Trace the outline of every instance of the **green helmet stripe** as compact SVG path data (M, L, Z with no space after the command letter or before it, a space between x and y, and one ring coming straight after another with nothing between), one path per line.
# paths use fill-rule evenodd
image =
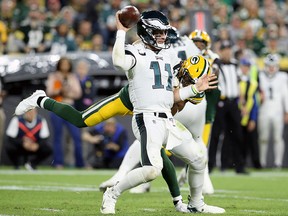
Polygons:
M205 58L204 60L204 65L203 69L201 73L198 77L198 78L202 76L203 74L207 73L209 68L209 64L207 64L207 60Z

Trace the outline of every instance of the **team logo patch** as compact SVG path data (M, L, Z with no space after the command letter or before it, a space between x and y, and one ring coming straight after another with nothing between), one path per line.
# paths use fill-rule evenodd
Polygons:
M142 50L138 50L139 55L146 56L146 52Z
M201 59L197 56L193 56L190 60L190 63L194 65L198 63L200 60Z
M155 56L156 60L163 60L163 57L161 56Z

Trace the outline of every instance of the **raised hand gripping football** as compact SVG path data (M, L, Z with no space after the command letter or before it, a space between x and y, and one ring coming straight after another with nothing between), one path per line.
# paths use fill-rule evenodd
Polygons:
M136 7L131 5L128 5L120 10L118 14L119 20L124 27L127 28L131 28L135 25L136 25L140 18L140 13Z

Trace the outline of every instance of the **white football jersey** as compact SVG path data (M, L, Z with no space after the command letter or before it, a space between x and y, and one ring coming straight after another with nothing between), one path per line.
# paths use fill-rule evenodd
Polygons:
M204 146L202 138L202 135L205 122L206 103L206 99L204 98L199 104L195 105L189 102L186 103L183 109L179 112L174 115L175 119L179 121L189 130L193 137L196 142L199 143ZM174 50L176 51L177 55L181 60L185 60L190 57L194 55L201 55L201 51L197 48L193 41L186 36L182 36L179 41L178 41L174 44L173 45Z
M179 40L175 43L172 45L177 54L178 58L182 59L180 60L185 60L194 55L202 54L201 53L201 52L196 46L193 41L186 36L181 36Z
M284 72L277 72L271 77L266 73L262 71L259 74L259 79L260 87L263 92L264 96L264 98L263 102L260 107L259 114L275 116L276 115L281 115L282 116L284 112L288 112L288 86L287 88L288 82L288 77L286 73Z
M129 83L129 96L134 108L133 113L151 112L170 112L172 106L174 102L173 87L173 81L174 77L173 72L173 67L180 62L172 48L168 49L162 49L157 53L145 48L143 42L130 45L126 45L125 50L125 54L134 56L135 60L135 63L130 70L126 71L126 75L128 79Z

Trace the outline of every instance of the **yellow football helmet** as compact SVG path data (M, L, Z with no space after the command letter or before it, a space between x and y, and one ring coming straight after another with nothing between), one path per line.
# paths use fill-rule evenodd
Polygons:
M183 87L187 86L191 84L195 84L198 80L199 78L205 74L209 75L211 73L211 69L209 61L202 56L200 55L194 55L183 61L179 70L178 75L179 80ZM200 103L205 95L205 93L204 92L196 95L195 97L187 99L189 101L193 103L193 104L197 104Z
M208 33L205 31L199 29L195 29L197 30L192 31L189 36L189 40L190 39L194 42L198 42L196 41L202 42L206 45L205 49L207 49L211 48L211 39Z

